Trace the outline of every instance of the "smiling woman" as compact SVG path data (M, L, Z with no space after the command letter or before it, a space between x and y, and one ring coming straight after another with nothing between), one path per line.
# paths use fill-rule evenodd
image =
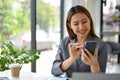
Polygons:
M54 61L53 64L51 71L54 76L60 76L65 73L66 73L67 78L72 77L72 73L77 72L86 72L97 73L102 72L104 73L106 69L107 61L107 52L108 54L107 44L106 44L98 37L97 36L94 31L94 26L93 21L91 15L88 10L84 7L80 5L77 5L73 6L69 9L66 20L66 26L68 34L69 35L62 39L58 48L58 50ZM95 51L94 53L90 52L91 50L86 49L88 48L83 49L84 46L86 41L95 41L96 43ZM89 45L92 46L93 44Z

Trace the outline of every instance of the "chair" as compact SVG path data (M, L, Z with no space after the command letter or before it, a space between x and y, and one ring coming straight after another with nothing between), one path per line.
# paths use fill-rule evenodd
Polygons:
M112 54L116 55L114 54L120 54L120 43L112 42L107 42L107 43L111 48Z
M108 44L110 49L110 53L113 55L118 55L118 63L120 59L119 54L120 56L120 43L112 42L107 41L106 43Z

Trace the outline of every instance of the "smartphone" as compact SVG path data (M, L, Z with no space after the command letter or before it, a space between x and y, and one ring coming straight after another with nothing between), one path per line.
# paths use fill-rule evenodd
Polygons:
M84 51L85 48L89 50L93 56L94 54L97 43L96 41L86 41L84 46L83 49Z

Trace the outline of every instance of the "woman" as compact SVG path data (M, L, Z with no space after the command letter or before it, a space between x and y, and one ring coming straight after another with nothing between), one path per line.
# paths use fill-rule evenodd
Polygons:
M107 60L107 45L99 38L97 36L94 31L93 21L90 14L88 10L82 6L76 5L78 6L73 6L68 12L66 23L67 30L69 37L64 38L61 42L59 46L55 60L53 63L52 70L52 74L56 76L60 76L61 75L65 72L66 72L67 77L72 77L72 73L75 72L90 72L94 73L105 72ZM93 56L91 52L86 49L83 50L84 43L87 41L96 41L97 43L97 47L96 47L94 55Z

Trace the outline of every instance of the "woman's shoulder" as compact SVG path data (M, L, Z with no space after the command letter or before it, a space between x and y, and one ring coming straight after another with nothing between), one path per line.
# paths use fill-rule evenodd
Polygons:
M94 39L97 43L99 47L104 48L108 46L107 43L100 38L94 38Z
M60 40L59 48L60 47L63 49L65 49L68 45L70 42L70 38L68 37L64 37L64 38Z
M65 37L61 40L66 41L67 39L67 41L71 39L67 36Z
M62 40L61 38L61 42L65 43L69 43L71 40L68 36L66 38L65 36Z
M104 43L104 41L102 39L98 37L94 37L94 40L100 43Z

